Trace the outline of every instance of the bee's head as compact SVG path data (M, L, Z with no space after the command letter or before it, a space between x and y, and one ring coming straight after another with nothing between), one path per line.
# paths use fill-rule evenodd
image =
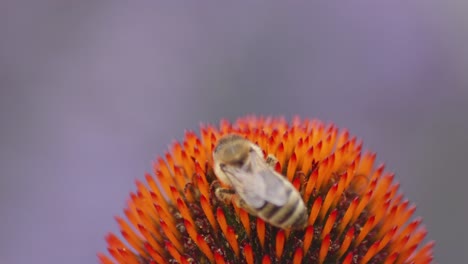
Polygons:
M249 157L249 153L254 150L251 142L247 140L240 136L234 134L230 134L220 139L217 144L215 148L213 153L213 157L215 162L215 166L219 166L221 170L226 166L237 168L242 168L246 163Z

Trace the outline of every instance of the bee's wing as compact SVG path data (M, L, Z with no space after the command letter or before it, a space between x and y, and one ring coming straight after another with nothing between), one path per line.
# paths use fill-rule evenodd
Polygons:
M285 184L281 179L282 176L278 175L274 170L268 167L269 168L258 172L257 171L257 175L262 178L265 185L265 192L259 194L262 198L271 203L277 206L281 206L287 203L288 197L287 190L284 185Z
M287 190L284 186L284 184L279 175L262 160L261 160L256 157L252 157L252 168L250 171L238 170L232 175L235 179L233 182L234 187L242 199L249 205L255 208L263 206L265 202L269 202L277 206L281 206L286 204L288 196L287 195Z

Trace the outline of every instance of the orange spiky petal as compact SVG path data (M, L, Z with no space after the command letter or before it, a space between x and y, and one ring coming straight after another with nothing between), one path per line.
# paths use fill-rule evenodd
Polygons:
M215 252L215 263L223 264L226 263L224 258L219 252Z
M279 260L281 257L283 252L285 240L285 235L284 230L279 230L276 236L276 241L275 245L276 251L276 256Z
M328 253L329 248L331 241L330 235L328 233L323 240L320 248L319 255L319 263L323 263Z
M258 218L257 219L257 224L256 222L257 230L257 235L259 239L261 246L264 247L265 239L265 223L262 219Z
M166 240L165 245L168 251L173 258L180 263L181 261L181 256L178 250L177 249L171 242L167 241Z
M409 259L409 262L413 262L416 264L423 264L430 263L432 260L433 259L432 254L432 250L434 246L434 241L431 241L423 247L413 256Z
M353 253L351 252L349 253L348 253L343 261L343 263L341 264L351 264L353 259Z
M318 175L318 171L316 170L314 170L309 177L309 179L307 183L305 192L304 197L304 201L308 201L312 192L315 187L315 183L317 182Z
M423 219L418 218L408 224L405 229L402 230L399 234L400 237L405 237L409 235L414 232L417 227L421 224L422 220Z
M239 217L242 224L248 236L250 236L251 231L250 226L249 214L244 210L242 208L239 212Z
M361 260L361 263L365 264L365 263L369 262L371 258L375 256L379 247L380 242L377 242L373 244L372 245L368 250L364 256Z
M167 237L178 251L182 252L183 248L183 247L181 243L178 239L176 235L176 234L173 233L173 230L175 230L175 227L171 228L165 221L161 219L160 222L161 227L163 231Z
M231 226L228 226L227 233L227 238L228 242L233 250L236 256L239 257L239 248L235 231Z
M337 217L338 212L339 211L335 209L332 213L330 213L329 217L328 217L326 222L322 230L321 238L323 239L325 236L325 235L329 234L334 224Z
M360 244L361 242L367 235L371 230L374 224L375 220L375 216L371 216L366 222L365 224L360 231L359 235L358 236L354 242L356 244Z
M349 229L345 235L344 239L340 248L337 253L337 256L340 257L344 255L344 254L348 249L351 244L352 240L354 237L354 227L353 227Z
M201 195L200 198L200 202L202 209L210 224L213 229L216 230L217 228L216 220L212 211L212 208L209 201L208 200L204 195Z
M317 189L321 189L322 185L325 180L326 176L328 175L329 159L327 158L325 158L320 164L318 167L318 174L317 181L315 184L315 185ZM316 159L320 160L319 158ZM319 144L320 146L322 145L320 144ZM321 149L320 147L319 150Z
M147 214L150 210L151 212L155 211L153 206L145 206L146 210L144 211L140 209L137 209L137 213L140 220L139 222L134 224L134 226L137 226L139 230L141 225L142 226L147 230L148 234L151 234L156 240L161 241L163 237L159 234L155 234L153 233L157 233L156 229L153 223L155 223L152 221L159 221L159 217L154 213ZM141 231L142 235L144 235Z
M195 228L194 224L193 224L189 221L185 219L184 218L184 222L185 228L187 232L192 240L197 241L197 237L198 233L196 229Z
M262 264L271 264L271 260L269 256L268 255L264 255L262 259Z
M375 209L374 213L375 217L374 225L381 222L382 218L385 216L388 211L388 209L390 205L390 200L387 200L383 205ZM379 238L381 237L376 236Z
M105 239L106 239L106 241L109 245L109 247L114 248L126 248L125 244L121 242L119 238L115 235L111 233L107 235Z
M379 231L378 232L377 236L380 237L381 237L386 233L392 228L397 228L399 227L395 225L397 224L393 221L397 213L398 208L397 206L393 206L390 210L390 211L386 217L389 220L384 222L383 223L383 224Z
M174 201L172 196L171 198L170 186L174 186L174 182L172 177L169 177L170 173L168 168L166 164L162 158L159 158L155 164L153 166L154 173L157 177L158 181L162 187L165 194L173 201Z
M336 205L340 200L345 189L345 185L348 177L347 172L339 177L339 181L337 184L337 190L331 206L333 207L337 206Z
M292 183L294 188L299 191L300 191L301 186L303 181L303 177L299 174L295 174L298 175L294 178Z
M248 263L246 264L253 264L254 262L254 257L252 249L252 246L250 244L246 244L243 248L246 262Z
M148 242L147 243L150 247L160 254L161 253L163 252L163 248L160 245L155 239L152 235L150 231L149 231L143 226L142 225L138 225L138 228L140 232ZM146 244L145 247L147 250Z
M397 230L397 227L394 227L394 228L389 231L391 232L386 233L384 237L381 240L379 246L377 250L378 251L382 250L389 242L394 236Z
M396 260L398 256L398 252L397 254L396 252L392 254L385 260L384 264L391 264L395 263Z
M339 234L341 234L351 219L357 206L359 202L358 197L357 197L353 199L353 200L346 211L342 219L338 230L339 232Z
M360 201L355 210L352 219L351 217L351 222L355 222L356 220L367 205L373 192L371 189Z
M278 160L278 164L285 164L286 155L285 150L284 144L281 142L279 145L277 150L276 153L277 156L276 156Z
M304 252L308 252L309 249L312 243L314 234L314 227L312 226L308 226L306 229L304 236L304 240L303 249Z
M318 197L314 202L312 207L308 221L309 226L314 224L317 217L320 211L320 209L322 205L322 198L320 197Z
M99 261L103 264L113 264L112 260L110 259L106 256L104 254L98 253L97 255L99 259Z
M209 189L208 184L203 177L198 174L197 174L194 176L198 187L201 194L202 195L205 197L209 197Z
M228 227L224 213L221 207L218 207L216 212L217 218L218 223L221 229L225 236L227 236L227 227Z
M149 252L148 253L151 257L153 259L159 263L163 264L166 263L166 262L162 256L150 245L147 242L145 245L145 249Z
M323 143L321 140L320 143L319 141L315 147L314 152L314 160L321 160L321 155L323 144Z
M327 194L320 211L320 217L322 220L330 207L337 191L339 185L335 184L330 189Z
M398 257L396 262L397 264L401 264L405 262L410 256L412 253L417 247L417 245L412 245L411 247L403 252L400 253L399 257Z
M168 211L168 207L167 202L163 197L161 191L154 180L150 174L145 174L145 178L150 188L151 192L151 197L153 201L154 202L160 205L163 209L163 210L167 212Z
M125 249L117 249L118 254L119 254L124 261L130 264L138 264L138 260L136 255L129 251Z
M211 262L213 262L215 258L212 251L211 250L204 237L198 234L196 240L198 244L200 249L203 253L210 261Z
M304 171L303 166L304 152L306 151L304 141L303 135L299 138L296 146L294 152L296 156L298 165L297 170L300 171Z
M413 234L408 241L408 245L405 248L406 252L411 251L408 255L409 256L416 248L409 250L415 246L417 247L422 241L423 241L427 234L427 232L425 228L422 228Z
M193 224L193 222L194 222L190 213L190 210L185 203L181 198L177 198L177 207L183 218L189 221Z
M313 153L314 149L313 146L307 149L304 155L303 160L302 171L306 173L311 170L312 166L313 158ZM306 139L304 145L308 145L309 137L306 137Z
M293 260L293 264L300 264L302 262L303 256L303 252L301 248L297 248L294 253Z
M296 153L293 153L290 158L289 162L288 163L287 172L286 174L289 181L292 181L294 176L296 172L296 169L298 161L297 158Z
M124 238L128 241L131 246L139 252L139 254L145 254L141 244L141 240L136 234L130 227L123 219L119 217L115 217L116 220L119 224L121 229L121 233Z

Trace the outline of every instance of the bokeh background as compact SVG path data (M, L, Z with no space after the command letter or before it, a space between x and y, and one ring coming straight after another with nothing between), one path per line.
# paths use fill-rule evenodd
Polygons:
M467 172L468 116L468 1L322 1L318 3L295 3L288 1L273 1L266 3L221 3L210 2L166 3L155 1L7 1L0 2L0 263L97 263L96 252L106 250L104 237L108 231L118 231L113 215L120 215L136 178L142 179L155 157L162 154L173 140L181 140L186 129L197 130L199 122L217 123L223 117L231 119L250 113L310 117L334 122L364 140L365 147L378 153L377 159L394 172L408 198L419 206L415 214L422 216L429 232L428 238L436 240L435 257L438 263L461 263L467 260L468 238L468 177Z

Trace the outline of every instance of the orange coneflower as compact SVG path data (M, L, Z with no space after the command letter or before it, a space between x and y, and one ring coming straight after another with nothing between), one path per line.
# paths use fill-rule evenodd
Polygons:
M99 253L100 263L332 263L431 263L433 242L421 245L427 233L420 219L410 220L416 208L399 192L399 184L394 182L394 175L385 171L383 165L374 167L375 153L361 152L362 144L346 130L339 131L333 124L326 125L316 120L301 120L297 117L290 123L280 118L267 118L245 117L232 124L222 120L219 130L212 126L202 126L200 138L193 132L187 132L183 143L174 143L171 150L154 163L154 175L146 174L146 184L136 181L137 192L133 193L124 214L128 220L116 216L124 241L113 234L107 235L108 250L113 259ZM277 169L300 191L308 209L308 226L301 230L284 230L274 227L234 205L221 202L214 197L210 184L217 179L213 172L212 152L218 138L229 133L236 133L258 144L266 153L275 155L278 160Z

